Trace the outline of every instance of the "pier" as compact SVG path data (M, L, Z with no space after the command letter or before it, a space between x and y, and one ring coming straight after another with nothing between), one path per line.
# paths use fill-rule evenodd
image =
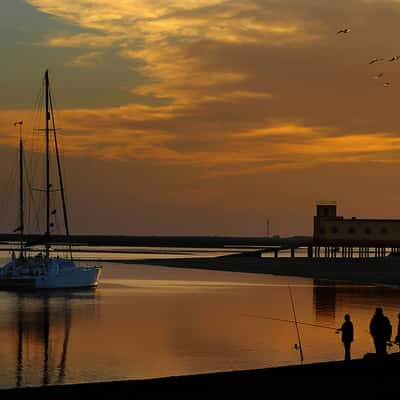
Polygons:
M388 255L395 256L400 256L400 220L396 219L361 219L356 217L346 218L337 214L337 206L335 201L319 201L316 206L316 212L314 218L312 240L308 243L302 243L282 244L273 249L274 257L278 258L281 251L290 249L290 257L295 258L296 252L302 246L307 246L307 258L337 258L352 259L383 258Z

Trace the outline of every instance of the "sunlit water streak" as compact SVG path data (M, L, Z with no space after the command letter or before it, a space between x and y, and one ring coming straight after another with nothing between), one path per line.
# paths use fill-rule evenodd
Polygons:
M361 357L367 352L373 351L373 344L368 332L368 323L377 305L382 306L396 330L399 309L400 291L394 288L341 284L335 285L303 278L151 266L103 262L103 273L98 290L60 291L33 293L0 292L0 387L7 387L155 377L229 370L249 369L300 363L300 355L293 345L298 342L295 326L293 319L288 284L292 292L298 321L319 326L299 325L305 363L343 359L343 350L340 340L334 329L342 325L344 313L350 313L355 327L355 340L352 350L353 357Z

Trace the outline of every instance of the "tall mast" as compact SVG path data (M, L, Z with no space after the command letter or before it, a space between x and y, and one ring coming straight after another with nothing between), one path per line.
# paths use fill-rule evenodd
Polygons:
M17 228L20 232L20 257L22 258L24 254L24 200L23 177L24 172L23 167L24 167L23 160L23 150L22 131L22 127L23 121L14 122L14 126L19 125L19 134L20 138L19 145L19 182L20 208L19 217L20 215L19 227Z
M50 257L49 256L50 240L50 189L51 185L50 180L50 171L49 148L49 122L50 118L49 107L49 83L48 70L46 70L45 75L45 85L46 107L46 258Z
M71 240L68 222L67 210L66 205L65 198L65 194L62 174L61 163L58 148L57 135L57 131L55 125L55 121L53 109L52 98L50 91L49 96L51 115L52 126L54 138L55 151L58 170L58 175L61 193L63 212L65 230L71 259L72 259L72 253Z
M23 180L23 147L22 136L20 139L20 147L19 151L20 159L19 161L20 165L20 257L22 258L24 254L23 242L24 240L24 201Z

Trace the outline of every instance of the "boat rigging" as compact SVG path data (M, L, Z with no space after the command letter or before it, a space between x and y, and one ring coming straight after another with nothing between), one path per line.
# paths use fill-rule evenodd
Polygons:
M20 233L19 257L17 258L13 251L11 260L0 268L0 289L21 288L57 288L88 287L97 286L101 271L101 266L89 266L81 267L76 264L72 258L72 252L63 181L58 145L48 70L44 74L45 122L45 189L38 189L45 192L45 232L37 241L25 241L24 188L24 168L22 127L23 121L14 122L14 125L20 127L19 154L19 225L14 231ZM57 212L54 208L52 211L51 196L52 191L60 191L63 211L65 232L69 249L69 258L51 257L51 229L54 225L51 221L52 216ZM51 132L54 140L54 149L56 158L58 182L60 189L53 189L50 168L50 138ZM35 246L44 244L44 257L41 251L34 256L26 254Z

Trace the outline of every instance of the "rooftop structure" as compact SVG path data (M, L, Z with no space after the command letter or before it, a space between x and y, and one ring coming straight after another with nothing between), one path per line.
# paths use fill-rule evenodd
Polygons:
M337 215L337 207L336 202L318 202L316 206L316 214L314 217L314 227L313 240L315 245L322 246L343 246L386 247L400 247L400 219L368 219L352 217L346 218Z

